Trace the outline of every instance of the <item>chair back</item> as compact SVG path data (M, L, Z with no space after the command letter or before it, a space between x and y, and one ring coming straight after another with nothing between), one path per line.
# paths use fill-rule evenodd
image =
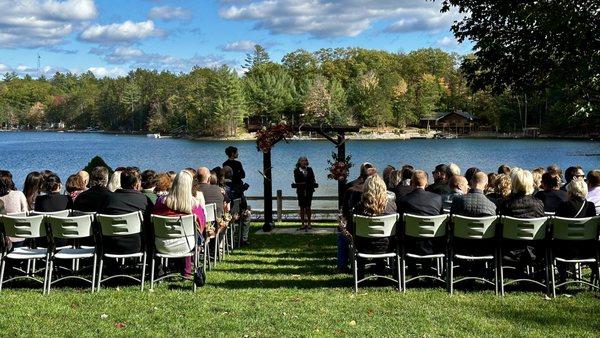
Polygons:
M151 219L153 226L155 237L163 239L174 239L195 235L195 215L189 214L190 215L172 216L151 215Z
M44 215L24 216L13 216L3 215L0 219L4 226L4 231L6 236L21 238L29 238L33 239L42 237L46 237L46 228L44 222Z
M126 214L116 215L97 214L96 218L100 226L102 235L107 236L117 236L141 233L143 218L142 211L138 211Z
M470 239L486 239L495 238L496 226L499 221L499 216L475 217L470 217L458 215L452 215L453 229L453 234L455 238Z
M56 238L73 239L89 237L93 235L92 228L93 219L91 215L81 215L83 216L68 217L46 216L45 220L50 226L52 237Z
M502 237L505 239L520 240L540 240L545 239L546 232L548 221L548 217L543 217L527 219L517 218L506 216L502 216L501 221L503 229L502 232Z
M553 217L550 221L552 225L552 238L562 240L594 240L598 239L598 227L600 223L600 216L595 217L581 218L573 218Z
M15 212L13 213L8 213L5 215L9 216L20 217L24 217L28 216L28 213L26 212Z
M204 208L206 222L215 222L216 220L216 204L214 203L209 203L211 204L206 204Z
M67 209L65 210L58 211L52 212L32 211L28 214L31 215L36 215L51 216L64 217L68 217L71 211L70 209Z
M390 214L392 215L372 216L353 215L356 231L356 236L370 238L381 238L393 236L396 234L396 224L399 218L399 214Z
M448 215L445 214L432 216L421 216L409 214L404 214L403 216L405 228L405 235L411 236L411 237L428 238L442 237L446 235L446 227L448 219Z
M77 216L83 216L88 215L92 216L92 219L94 222L97 214L97 212L89 212L77 210L71 210L70 216L72 217Z

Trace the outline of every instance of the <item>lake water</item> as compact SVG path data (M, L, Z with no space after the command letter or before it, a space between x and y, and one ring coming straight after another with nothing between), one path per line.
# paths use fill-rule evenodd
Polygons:
M65 181L68 176L84 167L93 156L99 155L113 168L120 166L139 166L142 170L150 168L159 171L173 170L177 171L183 168L205 166L210 168L221 165L225 159L224 149L231 144L239 148L241 160L247 173L246 182L251 185L247 195L262 195L262 177L258 171L262 169L262 153L256 150L255 141L195 141L175 139L153 139L142 136L80 133L26 132L1 132L0 137L0 168L12 172L17 186L21 188L26 174L31 171L49 169L56 172ZM352 155L352 161L355 165L351 170L351 179L357 175L359 164L368 160L382 170L388 163L398 168L407 163L430 173L436 164L454 162L460 166L463 172L470 166L475 166L485 171L496 171L498 166L503 163L528 169L557 163L563 169L572 165L581 165L586 172L593 168L600 168L600 141L554 140L474 139L459 139L437 140L347 140L347 154ZM307 156L320 186L315 195L337 195L337 183L326 178L327 161L335 147L327 141L292 141L277 144L272 153L273 175L273 190L282 189L285 195L293 195L295 191L291 187L294 166L299 156Z

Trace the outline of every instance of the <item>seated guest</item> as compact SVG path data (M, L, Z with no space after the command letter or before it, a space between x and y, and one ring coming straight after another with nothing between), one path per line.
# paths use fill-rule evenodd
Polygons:
M563 175L562 171L558 165L554 164L552 165L551 165L546 168L546 172L553 173L553 174L557 174L560 178L562 180Z
M538 167L533 170L532 169L532 174L534 181L534 195L538 192L542 190L541 179L542 181L542 176L545 172L545 169L542 167Z
M27 200L23 192L16 190L12 177L12 175L9 171L1 170L0 173L0 213L5 214L26 212L29 210ZM24 238L8 237L6 244L10 247L21 247L24 243Z
M500 165L497 171L498 174L506 174L508 175L510 173L511 169L510 167L504 164Z
M354 180L347 183L345 189L347 190L356 185L362 185L367 177L366 175L365 177L368 168L372 168L374 166L373 165L367 162L365 162L361 164L359 172L359 176Z
M475 167L471 167L469 168L468 168L464 176L467 181L469 185L475 174L481 171L481 170Z
M192 195L192 189L193 177L189 171L183 170L175 177L168 195L161 196L154 207L153 214L165 216L176 216L193 214L196 216L196 220L199 236L203 233L205 225L205 216L203 208L197 204ZM155 238L154 243L155 247L164 249L168 248L170 252L178 252L185 253L190 251L194 247L195 240L192 232L184 238L171 239L159 238ZM184 275L191 275L192 271L191 257L186 257L183 261L182 271Z
M225 186L225 180L223 168L222 168L218 166L214 168L209 171L216 176L216 182L215 184L222 188L226 187Z
M141 175L141 181L142 191L154 204L158 197L154 190L155 190L157 179L157 173L153 170L145 170Z
M354 208L358 203L360 201L363 188L364 181L370 176L376 174L376 168L371 164L366 162L361 165L359 177L355 180L351 182L346 185L346 190L344 194L344 203L342 207L342 214L346 220L351 221L352 213Z
M596 212L594 203L585 199L588 193L587 186L583 179L575 178L567 185L568 200L561 203L556 210L556 216L571 218L583 218L596 216Z
M35 200L39 194L41 190L41 185L43 181L43 175L39 172L30 172L26 177L23 190L25 196L27 201L28 209L30 210L34 210Z
M407 213L416 215L429 216L440 215L442 212L442 197L435 193L424 191L428 183L428 177L427 173L421 170L416 170L413 175L411 182L414 190L397 201L397 209L398 213L403 214ZM430 254L434 252L438 252L442 249L445 239L439 239L431 240L427 239L423 240L408 240L407 243L409 250L417 254Z
M393 166L389 165L387 165L384 169L382 173L383 179L385 183L388 190L392 190L390 189L394 187L390 183L390 177L391 173L396 169Z
M115 192L116 190L121 189L121 184L120 180L121 178L121 174L122 170L116 170L111 177L107 187L111 192Z
M23 192L16 190L12 175L9 171L0 170L0 200L4 205L5 213L15 213L24 212L28 211L28 203L26 198Z
M461 174L460 168L454 163L449 163L447 167L446 174L446 179L449 180L452 176Z
M357 215L370 216L377 216L393 214L397 211L395 203L389 200L387 196L387 192L385 183L382 178L375 174L375 175L368 177L364 183L360 203L358 203L353 213ZM395 243L393 238L383 237L385 238L365 238L354 236L355 240L354 241L357 247L361 252L372 253L385 253L393 250ZM355 235L355 229L348 229L354 235Z
M512 189L512 185L510 176L506 174L499 174L496 178L494 184L494 192L486 196L497 205L498 205L510 196Z
M507 199L502 201L498 206L498 214L508 216L519 218L536 218L545 216L543 202L532 195L534 189L533 184L533 178L530 171L520 170L513 170L511 179L512 193ZM530 264L538 259L539 246L535 243L526 246L521 243L515 243L505 240L503 245L506 249L504 259L522 264Z
M141 179L139 173L134 170L124 169L121 173L120 182L121 188L109 195L105 208L100 212L103 214L115 215L131 213L132 212L141 211L144 217L143 232L149 236L149 229L150 215L153 205L149 198L141 192ZM103 236L102 243L104 252L119 254L126 254L140 252L142 248L143 233L124 236Z
M588 191L587 200L595 204L596 215L600 215L600 170L593 170L587 173L587 177Z
M79 175L83 181L85 187L88 188L89 186L89 174L87 171L83 170L80 171L76 174Z
M451 213L454 214L471 217L479 217L496 215L496 205L484 195L484 190L488 182L486 173L479 172L474 174L474 175L470 182L470 189L468 193L464 195L456 196L453 200L451 208Z
M442 201L441 196L426 191L428 176L424 171L416 170L412 176L411 183L413 190L402 198L397 200L397 209L399 213L407 213L419 215L439 215L442 211Z
M69 176L66 182L66 184L65 189L69 196L74 200L76 199L78 195L86 189L86 185L84 181L81 176L77 174L74 174Z
M225 201L224 191L220 187L216 185L212 185L209 183L211 176L209 169L205 167L200 167L197 172L197 178L199 183L198 190L204 197L204 201L209 204L214 203L216 204L217 217L222 217L225 212L228 212L229 205Z
M112 193L107 189L109 172L107 168L101 166L97 166L91 171L90 178L90 188L87 190L80 193L73 204L73 209L76 210L86 212L99 212L105 209L109 197Z
M401 171L401 182L395 187L394 191L397 199L401 198L411 192L414 188L411 186L410 181L414 173L413 167L409 165L404 165Z
M157 196L167 195L172 185L173 180L170 175L171 174L165 173L161 173L157 175L154 191Z
M42 192L45 194L37 196L35 203L35 211L46 212L53 212L60 211L72 208L72 198L68 195L62 195L61 193L62 186L60 178L55 174L50 174L45 180L42 185Z
M573 167L568 167L565 171L565 185L564 185L560 188L562 191L566 191L566 185L570 183L574 178L578 178L583 179L585 178L585 174L583 170L580 166L571 166Z
M484 193L487 195L494 193L496 182L496 180L498 176L498 174L492 172L488 174L488 185L487 183L485 190L484 188Z
M451 191L443 197L443 209L450 209L453 199L457 196L463 195L467 193L469 188L468 182L464 176L457 175L453 175L450 179L448 185Z
M519 170L514 172L511 181L512 190L511 195L498 206L498 213L502 215L520 218L533 218L545 216L544 211L543 202L532 195L533 191L533 178L531 172L524 170Z
M427 187L426 191L432 192L442 196L447 194L451 191L448 186L447 178L446 174L448 170L448 166L444 164L438 164L435 168L432 174L433 176L434 183Z
M535 194L535 197L539 199L544 203L544 212L555 212L559 204L560 204L568 199L567 192L560 190L560 177L555 173L546 172L542 176L542 190Z

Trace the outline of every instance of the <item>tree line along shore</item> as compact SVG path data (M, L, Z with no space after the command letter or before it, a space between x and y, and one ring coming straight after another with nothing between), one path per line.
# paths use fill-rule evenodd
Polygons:
M140 69L118 78L97 78L90 72L81 74L57 73L49 78L20 77L7 72L0 83L0 122L3 128L83 130L90 127L115 132L159 133L190 138L246 138L244 126L284 122L291 124L316 123L360 125L371 131L355 136L359 138L412 138L407 134L418 133L414 138L432 137L428 123L426 129L422 121L431 121L432 125L440 112L467 111L474 119L468 123L468 132L474 136L503 137L523 136L523 130L532 129L550 136L593 136L594 128L589 128L589 120L567 112L571 103L546 91L544 95L526 95L506 89L498 94L490 89L472 90L462 68L456 66L469 57L429 48L406 53L396 53L358 48L323 49L313 52L300 49L286 54L280 62L273 62L264 47L257 45L247 56L243 74L227 66L216 68L194 68L191 72L178 74ZM454 128L450 125L436 125L438 130L453 134L465 134L465 128Z

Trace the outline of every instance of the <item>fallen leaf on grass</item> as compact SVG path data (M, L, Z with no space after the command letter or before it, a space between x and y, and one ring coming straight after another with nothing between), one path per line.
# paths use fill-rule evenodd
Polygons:
M369 309L367 313L368 313L369 316L373 316L374 314L374 310L373 309Z
M107 314L103 314L99 317L102 319L104 319L108 318L108 315Z
M353 320L349 322L349 325L352 326L356 326L357 324L355 320Z
M125 323L121 322L117 322L116 324L115 322L115 327L120 329L125 327L126 325Z
M552 300L552 298L547 295L544 295L544 300Z

